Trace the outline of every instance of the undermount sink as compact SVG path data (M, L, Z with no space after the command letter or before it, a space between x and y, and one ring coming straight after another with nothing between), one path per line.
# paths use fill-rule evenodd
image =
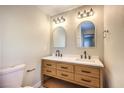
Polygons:
M54 56L50 56L45 58L52 60L53 60L66 61L77 61L75 59L77 58L73 57L58 57Z
M87 62L94 62L92 63L96 62L92 59L83 59L77 58L76 61Z

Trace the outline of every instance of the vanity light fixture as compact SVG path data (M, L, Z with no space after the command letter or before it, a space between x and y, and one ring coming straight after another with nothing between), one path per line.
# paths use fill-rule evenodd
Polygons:
M78 18L83 18L91 16L95 15L94 14L93 8L89 9L91 10L85 10L82 12L79 11L78 14Z
M57 17L56 19L53 19L53 22L56 24L61 23L65 21L65 19L62 15L61 17Z

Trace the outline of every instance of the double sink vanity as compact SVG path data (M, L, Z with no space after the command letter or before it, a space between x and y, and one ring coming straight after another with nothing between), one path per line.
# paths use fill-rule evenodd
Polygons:
M103 74L102 70L104 66L103 65L99 58L99 57L92 56L92 57L86 54L86 51L84 51L84 55L69 55L63 56L58 49L63 49L65 52L64 48L68 46L65 45L68 43L66 39L67 37L65 28L61 26L57 26L59 27L54 28L52 34L52 38L53 38L52 42L53 48L57 48L56 53L54 56L43 57L42 60L42 67L41 71L42 81L42 86L47 87L68 87L68 86L73 87L83 87L98 88L103 87ZM80 23L77 30L76 31L76 46L79 48L91 48L96 50L98 48L94 48L96 47L96 30L95 25L92 21L88 20L90 21L84 21ZM57 54L58 52L58 56Z
M63 81L70 82L72 84L76 84L77 86L79 85L81 87L85 87L98 88L103 87L103 75L102 70L104 66L101 61L100 61L98 57L91 57L91 59L82 59L77 57L79 56L67 56L59 57L54 56L50 56L42 58L42 73L41 71L42 79L42 84L44 87L57 87L53 85L55 85L56 81L53 80L58 79L57 83L61 83L58 81ZM48 81L52 82L52 85L50 86L48 82L50 82ZM66 84L67 83L64 83L64 87Z

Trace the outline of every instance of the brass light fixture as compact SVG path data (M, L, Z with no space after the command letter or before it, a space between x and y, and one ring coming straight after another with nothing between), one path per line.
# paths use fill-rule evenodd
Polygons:
M94 14L93 8L89 9L91 10L85 10L82 12L79 11L78 14L78 18L83 18L91 16L95 15Z
M61 17L56 17L58 18L53 19L53 22L56 24L61 23L65 21L65 19L62 15Z

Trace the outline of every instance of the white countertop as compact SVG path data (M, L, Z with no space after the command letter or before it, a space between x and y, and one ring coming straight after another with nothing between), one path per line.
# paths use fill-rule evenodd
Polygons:
M52 56L49 56L41 58L44 59L57 61L60 62L58 61L70 63L80 64L89 65L93 66L104 67L104 66L100 60L98 59L100 58L93 58L89 60L90 59L80 59L76 57L60 57Z

